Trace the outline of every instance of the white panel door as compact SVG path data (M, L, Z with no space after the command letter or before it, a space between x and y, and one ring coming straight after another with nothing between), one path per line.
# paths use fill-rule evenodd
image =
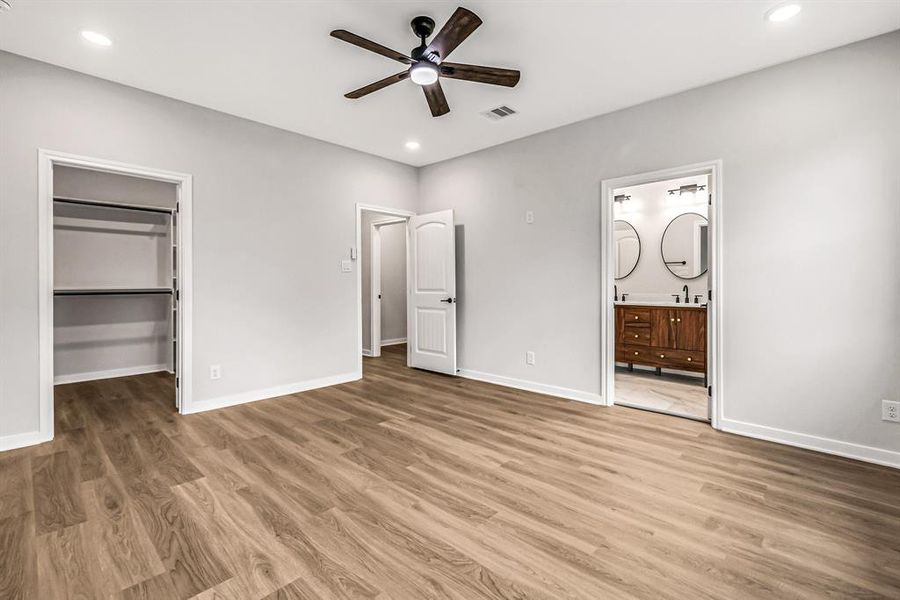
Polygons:
M456 317L455 242L453 210L438 212L410 217L409 225L409 249L408 276L410 296L408 304L408 332L409 366L449 374L456 374Z

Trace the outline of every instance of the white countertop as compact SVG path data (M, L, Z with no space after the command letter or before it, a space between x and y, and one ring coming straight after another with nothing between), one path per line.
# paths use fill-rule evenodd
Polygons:
M656 306L663 307L706 308L706 304L705 302L697 304L691 303L677 303L673 301L634 301L628 300L626 301L614 301L616 306L622 305L623 306Z

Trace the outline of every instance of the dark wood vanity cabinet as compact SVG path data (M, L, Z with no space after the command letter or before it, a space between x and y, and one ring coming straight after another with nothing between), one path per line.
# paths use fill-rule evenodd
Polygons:
M662 307L637 305L616 305L616 361L660 368L667 368L705 373L706 369L707 311L705 306Z

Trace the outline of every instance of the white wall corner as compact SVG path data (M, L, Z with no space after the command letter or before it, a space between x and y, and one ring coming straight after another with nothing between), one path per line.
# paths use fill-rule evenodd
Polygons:
M512 388L596 405L606 405L600 394L530 381L466 369L460 369L457 374L462 377Z
M720 423L722 431L753 438L825 453L876 464L900 469L900 452L828 438L730 419L722 419Z
M255 390L194 402L188 414L208 411L246 403L289 395L305 391L356 381L363 378L360 370L346 373L267 388Z

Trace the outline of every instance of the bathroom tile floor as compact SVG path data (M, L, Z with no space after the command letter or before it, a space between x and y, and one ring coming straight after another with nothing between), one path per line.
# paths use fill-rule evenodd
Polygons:
M658 376L652 371L635 370L630 373L625 367L616 367L615 393L617 402L708 420L708 401L707 392L701 377L666 373Z

